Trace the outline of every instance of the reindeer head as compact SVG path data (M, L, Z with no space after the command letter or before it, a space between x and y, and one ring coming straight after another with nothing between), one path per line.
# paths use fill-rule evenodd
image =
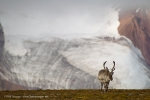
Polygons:
M105 69L108 76L111 81L113 80L113 77L112 77L114 73L113 71L115 70L115 62L113 60L114 65L112 69L111 70L110 72L109 70L106 66L105 68L105 65L107 61L105 61L103 65L104 69Z

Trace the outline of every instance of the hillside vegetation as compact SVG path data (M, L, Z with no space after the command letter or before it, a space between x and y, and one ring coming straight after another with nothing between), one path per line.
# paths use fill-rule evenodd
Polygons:
M120 90L112 89L107 92L108 93L103 93L98 90L26 90L8 91L0 91L0 96L1 100L14 100L18 99L25 100L33 100L37 99L48 100L103 100L101 99L108 100L150 100L150 90Z

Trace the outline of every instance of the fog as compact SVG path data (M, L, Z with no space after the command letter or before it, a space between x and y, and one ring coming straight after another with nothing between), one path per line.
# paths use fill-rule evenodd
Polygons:
M55 1L36 2L33 0L29 2L23 1L16 1L16 3L5 2L5 4L0 3L3 5L0 9L1 9L1 22L4 28L4 31L6 35L20 35L34 37L54 36L55 37L89 37L97 35L100 35L100 31L106 34L106 29L104 29L105 25L107 24L112 25L111 31L112 30L113 32L113 25L118 25L119 23L115 21L115 23L113 20L118 19L117 10L116 12L113 8L108 5L101 4L101 2L96 1L92 3L91 1L83 2L71 2L65 1L61 2ZM111 23L108 19L112 20L113 21ZM7 8L4 7L9 7Z
M119 23L115 20L118 19L118 11L123 8L120 7L125 7L129 8L136 4L137 5L149 5L148 0L130 0L123 1L115 0L83 0L74 0L76 1L70 0L38 0L0 0L0 21L2 24L4 28L5 35L19 35L33 37L42 37L46 36L63 37L86 37L97 36L102 34L106 35L108 34L107 30L110 30L112 32L118 32L113 28L117 25L118 27ZM111 28L108 29L104 28L106 24L110 25Z

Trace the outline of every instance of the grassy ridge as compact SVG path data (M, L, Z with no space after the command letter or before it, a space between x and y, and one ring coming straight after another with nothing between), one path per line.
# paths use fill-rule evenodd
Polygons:
M108 92L107 93L103 93L99 91L101 90L27 90L9 91L0 91L0 100L14 100L18 99L25 100L33 100L37 99L41 100L102 100L100 99L105 100L150 100L150 90L119 90L113 89L115 90L108 90Z

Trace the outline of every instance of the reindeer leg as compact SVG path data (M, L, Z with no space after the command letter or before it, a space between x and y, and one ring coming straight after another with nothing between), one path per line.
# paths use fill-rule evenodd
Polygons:
M108 91L109 82L107 82L107 90L105 91Z
M108 90L108 86L106 86L105 91L106 93Z
M103 84L101 81L101 91L102 93Z
M106 82L106 88L105 86L106 89L106 93L108 90L109 82Z
M104 93L106 93L106 88L104 88Z
M105 81L104 86L104 93L108 92L107 91L107 83Z

